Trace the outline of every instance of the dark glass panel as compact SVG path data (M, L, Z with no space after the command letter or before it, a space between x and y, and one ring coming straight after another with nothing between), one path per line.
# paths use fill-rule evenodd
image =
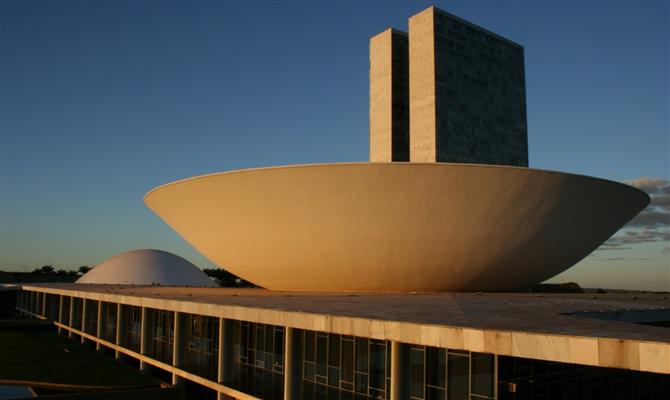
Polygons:
M334 386L339 387L340 377L340 372L339 368L335 367L328 367L328 384Z
M342 340L341 365L341 377L342 381L349 382L353 383L354 361L354 342L351 340Z
M327 376L327 336L324 334L317 334L316 339L316 371L317 375L323 376Z
M445 391L444 389L427 386L426 389L426 393L425 400L444 400L445 398Z
M268 352L273 352L274 336L275 329L270 325L266 325L265 334L265 351Z
M305 362L304 365L304 379L308 380L309 381L313 381L314 379L315 371L315 367L314 363L310 362Z
M356 341L356 350L355 348L356 355L355 370L358 372L368 372L368 339L364 338L357 338Z
M304 333L305 353L304 357L306 361L315 362L315 350L314 352L315 344L315 335L313 331L305 331Z
M383 390L385 386L386 355L385 352L387 347L383 344L373 342L370 346L370 386L379 389Z
M460 355L448 354L448 382L447 387L449 400L467 400L469 392L469 357Z
M328 337L328 366L339 367L340 359L340 335L334 334L330 334Z
M361 393L367 394L368 381L368 377L367 374L355 373L355 391Z
M244 357L245 358L247 357L248 339L248 325L244 323L242 323L240 327L240 357Z
M410 396L423 397L424 393L424 349L422 348L412 347L410 353Z
M488 396L493 396L494 366L494 356L490 354L472 353L472 385L471 389L472 393Z
M260 352L266 351L265 350L265 327L263 324L259 324L257 325L256 326L256 339L255 348Z
M438 387L445 387L446 373L446 350L434 347L426 347L426 384Z
M274 350L275 366L283 366L283 358L284 336L283 329L274 329Z

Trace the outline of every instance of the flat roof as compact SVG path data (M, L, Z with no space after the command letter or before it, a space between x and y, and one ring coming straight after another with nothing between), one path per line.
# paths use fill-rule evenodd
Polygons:
M620 319L641 322L670 320L670 294L578 294L544 293L329 293L274 291L259 289L165 287L49 283L45 284L22 284L23 289L140 306L321 331L408 343L553 361L663 373L670 373L670 328L605 319Z

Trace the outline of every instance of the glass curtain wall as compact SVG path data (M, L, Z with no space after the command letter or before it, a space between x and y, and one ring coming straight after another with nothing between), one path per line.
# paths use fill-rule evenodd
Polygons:
M71 327L80 331L82 327L82 309L83 305L82 302L83 298L72 297L73 307L73 312L72 316Z
M62 323L68 326L71 326L70 316L69 311L70 311L70 307L71 297L69 296L63 296L63 301L62 305L63 309L63 321Z
M218 356L218 341L219 319L205 316L191 314L187 314L186 341L187 345L186 352L186 362L185 369L189 371L212 380L217 380Z
M129 305L122 305L122 311L125 315L126 327L125 338L124 342L126 347L136 352L140 353L141 327L141 307Z
M283 399L284 340L285 331L283 327L265 324L260 324L243 321L232 321L233 337L233 381L231 385L238 389L264 399Z
M116 324L117 304L115 303L102 302L102 325L100 328L100 335L101 339L114 343L115 342L116 328Z
M474 353L425 346L411 346L410 353L410 394L412 400L459 400L494 399L495 363L495 358L492 354Z
M302 376L303 380L302 395L304 399L337 398L365 398L385 399L390 397L390 342L386 341L312 331L303 331L303 345Z
M153 330L151 352L151 357L168 364L172 364L173 359L174 321L174 312L162 310L152 310L153 316Z
M552 399L567 400L576 399L615 400L670 399L670 376L666 374L659 374L617 369L587 366L504 356L498 356L499 365L498 398L502 400L529 400Z
M95 335L97 332L97 323L98 305L98 301L94 300L83 300L86 301L86 312L85 319L86 317L85 333Z

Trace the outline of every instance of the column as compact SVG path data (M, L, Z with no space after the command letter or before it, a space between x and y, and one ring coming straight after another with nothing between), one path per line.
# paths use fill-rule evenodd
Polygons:
M142 307L141 311L140 354L144 356L148 355L151 348L152 333L152 325L151 310L145 307ZM142 360L140 360L140 370L144 372L149 372L150 365L146 363Z
M125 345L124 340L126 329L126 320L125 316L123 312L123 306L121 303L117 303L117 315L116 322L115 343L117 346L121 346ZM115 358L118 360L122 359L123 353L117 350L115 352Z
M409 398L409 352L410 350L408 345L397 341L391 341L391 400L400 400Z
M87 322L86 318L87 312L87 300L84 298L82 298L82 308L81 327L81 331L86 334L87 328ZM81 343L86 343L86 339L82 334L81 339Z
M41 316L45 318L47 318L47 294L43 292L41 295L42 296L41 301L42 308L41 311Z
M70 328L73 328L74 316L74 305L75 299L72 295L70 298L69 320L68 324ZM68 332L68 337L71 338L75 335L74 334L71 329Z
M289 400L298 398L300 391L301 374L300 361L302 358L301 351L301 345L302 331L294 328L286 327L285 330L285 341L284 350L285 354L284 361L284 399Z
M177 368L183 368L185 363L186 337L186 315L181 312L175 312L174 322L173 343L173 366ZM184 382L183 378L173 373L172 384L176 386L183 386Z
M232 379L231 369L232 371L233 335L233 326L232 321L224 318L219 318L219 331L218 346L219 350L218 359L218 384L224 384L228 382ZM222 393L218 393L218 400L224 400L228 397Z
M97 317L96 338L101 339L102 334L101 336L103 321L103 309L102 304L104 303L100 300L98 300ZM96 350L101 350L103 346L99 343L101 342L96 342Z
M64 302L63 295L59 295L58 316L58 322L63 325L65 311L63 305ZM63 333L63 328L59 326L58 329L58 333L61 334Z

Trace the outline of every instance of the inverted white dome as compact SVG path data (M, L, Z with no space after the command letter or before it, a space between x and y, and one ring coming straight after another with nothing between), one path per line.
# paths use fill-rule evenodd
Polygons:
M78 279L75 283L98 284L123 284L146 285L191 286L213 287L217 286L209 277L194 265L180 256L162 250L146 249L130 251L116 255L102 262Z

